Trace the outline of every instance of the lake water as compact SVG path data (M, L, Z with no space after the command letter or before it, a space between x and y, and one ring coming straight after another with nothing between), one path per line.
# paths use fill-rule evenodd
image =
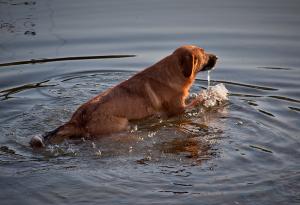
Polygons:
M0 195L1 204L228 204L300 204L300 91L300 2L296 0L257 0L251 1L229 0L196 1L191 0L139 1L135 0L113 1L74 1L42 0L36 1L0 0L0 9ZM49 146L43 151L33 151L27 144L33 135L52 130L69 119L73 111L86 100L156 62L183 44L196 44L217 55L219 60L215 70L211 74L212 85L222 82L230 92L229 103L209 110L200 109L175 118L161 121L150 119L138 122L131 132L93 141L71 141L58 146ZM196 93L207 86L206 73L200 73L192 89ZM134 57L75 60L89 56L100 56L104 55L134 55ZM50 62L36 61L42 59L55 59Z

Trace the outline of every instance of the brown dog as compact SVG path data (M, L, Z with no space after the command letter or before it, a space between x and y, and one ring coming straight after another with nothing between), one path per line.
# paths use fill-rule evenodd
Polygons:
M101 136L116 132L124 131L128 129L130 120L136 120L155 115L171 116L183 113L186 108L192 107L201 102L201 99L197 99L187 105L185 101L196 75L200 71L210 70L216 63L217 57L212 54L205 53L203 49L192 45L187 45L177 49L170 55L148 68L138 73L129 79L105 91L79 107L72 117L70 121L41 137L36 136L32 138L30 144L34 147L42 147L46 144L52 144L59 143L65 139L76 137Z

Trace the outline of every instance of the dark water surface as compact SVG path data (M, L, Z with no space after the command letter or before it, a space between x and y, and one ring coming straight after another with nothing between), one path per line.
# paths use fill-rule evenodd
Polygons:
M300 138L299 134L300 120L300 2L296 0L266 0L242 1L238 0L186 1L95 1L72 1L44 0L34 1L0 0L0 204L205 204L300 204ZM196 44L219 56L217 67L211 74L214 83L223 82L230 92L230 101L225 105L209 110L200 109L176 118L162 121L151 119L139 122L131 133L125 133L99 140L82 142L74 141L57 146L51 146L41 152L35 152L27 144L32 136L53 129L67 120L78 106L96 94L128 78L136 72L154 63L183 44ZM191 92L197 92L207 85L205 73L200 73ZM133 57L119 55L134 55Z

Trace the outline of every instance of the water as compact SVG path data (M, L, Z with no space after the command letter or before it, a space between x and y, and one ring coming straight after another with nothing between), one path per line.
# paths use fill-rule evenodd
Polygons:
M214 107L223 105L223 104L228 102L228 91L224 85L225 84L221 83L214 86L208 86L208 88L206 89L202 89L197 96L199 98L202 100L201 105L202 107L209 108L214 108Z
M299 61L300 45L300 3L295 0L281 1L277 0L247 1L232 0L196 1L136 1L132 0L118 1L33 1L1 0L0 5L0 61L2 65L0 69L0 199L2 204L146 204L154 203L183 204L300 204L299 126L300 102L299 88L300 65ZM35 152L27 144L33 135L49 131L66 121L78 106L96 94L128 78L138 71L156 62L183 44L196 44L217 55L218 62L211 81L211 86L222 82L230 92L229 103L210 109L198 109L181 116L161 121L152 119L136 122L130 134L121 134L95 141L77 141L67 142L59 146L52 146L41 152ZM206 73L200 73L192 89L195 94L207 87ZM101 58L111 56L129 56L124 58ZM40 59L64 59L44 62ZM16 63L30 60L29 64Z
M210 72L212 71L207 71L207 87L210 87Z

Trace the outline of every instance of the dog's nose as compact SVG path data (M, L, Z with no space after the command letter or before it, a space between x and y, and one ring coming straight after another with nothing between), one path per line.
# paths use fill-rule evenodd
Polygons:
M210 60L217 61L218 57L217 56L213 54L209 54L210 56Z
M212 67L215 65L218 58L217 56L213 54L209 54L209 57L208 64Z
M206 64L203 68L202 71L204 71L211 70L215 65L217 61L218 57L216 55L212 54L207 54L209 58L208 59L207 63Z

